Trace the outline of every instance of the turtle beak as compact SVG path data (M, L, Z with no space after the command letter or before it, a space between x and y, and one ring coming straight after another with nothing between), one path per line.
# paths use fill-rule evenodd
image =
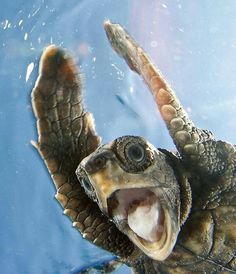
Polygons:
M111 151L102 148L85 158L83 160L78 167L76 171L77 178L78 178L86 193L91 199L98 203L100 208L104 214L108 215L107 205L107 201L106 197L111 195L116 189L114 185L113 187L109 182L110 181L109 174L112 174L113 171L111 169L113 161L115 157Z

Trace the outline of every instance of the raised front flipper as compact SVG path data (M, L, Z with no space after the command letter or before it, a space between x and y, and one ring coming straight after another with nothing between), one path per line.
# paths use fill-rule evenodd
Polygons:
M81 160L95 150L100 145L100 139L95 132L93 119L91 114L85 111L82 101L81 86L81 77L78 73L72 60L63 50L53 46L49 46L42 55L40 64L39 75L32 93L32 104L37 121L38 139L38 143L34 143L42 157L51 175L57 191L56 197L64 209L64 213L68 215L72 221L74 226L82 233L83 237L91 241L97 245L124 258L133 252L133 245L106 217L102 215L97 205L87 197L76 176L75 171Z
M181 155L186 162L192 165L195 169L203 171L203 173L210 175L214 175L222 172L225 168L225 154L234 151L234 147L227 143L215 141L211 132L197 128L190 119L187 113L181 105L175 93L166 82L159 71L151 61L147 54L144 51L124 29L118 24L113 24L108 21L105 21L104 25L107 36L113 48L127 63L131 69L140 74L149 88L153 95L163 119L176 146ZM213 157L215 161L211 161Z

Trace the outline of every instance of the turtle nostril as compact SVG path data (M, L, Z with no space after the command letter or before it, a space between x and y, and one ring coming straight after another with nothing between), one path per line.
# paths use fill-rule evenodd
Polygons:
M86 172L90 174L94 173L99 170L103 168L105 166L106 162L106 158L101 155L96 155L96 156L91 158L85 165Z
M91 173L92 173L94 169L93 166L93 165L90 160L85 164L85 168L86 172Z
M94 164L95 164L97 168L102 168L105 164L106 161L105 160L103 157L96 157L94 160Z

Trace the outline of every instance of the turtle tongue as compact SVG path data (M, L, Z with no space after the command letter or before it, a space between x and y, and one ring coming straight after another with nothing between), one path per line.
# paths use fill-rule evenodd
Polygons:
M133 202L129 207L128 212L128 224L131 229L140 237L147 241L154 242L159 240L161 235L161 223L160 225L161 216L160 203L156 200L151 202L149 199L138 202L138 201Z

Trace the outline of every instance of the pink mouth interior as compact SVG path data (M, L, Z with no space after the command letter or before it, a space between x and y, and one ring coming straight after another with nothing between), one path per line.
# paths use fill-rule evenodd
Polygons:
M108 204L109 214L113 217L114 221L118 223L122 221L126 221L130 229L138 236L142 239L150 242L154 242L159 240L161 236L163 231L164 217L164 213L159 200L157 196L151 189L145 188L135 188L129 189L118 190L112 194L108 200Z

